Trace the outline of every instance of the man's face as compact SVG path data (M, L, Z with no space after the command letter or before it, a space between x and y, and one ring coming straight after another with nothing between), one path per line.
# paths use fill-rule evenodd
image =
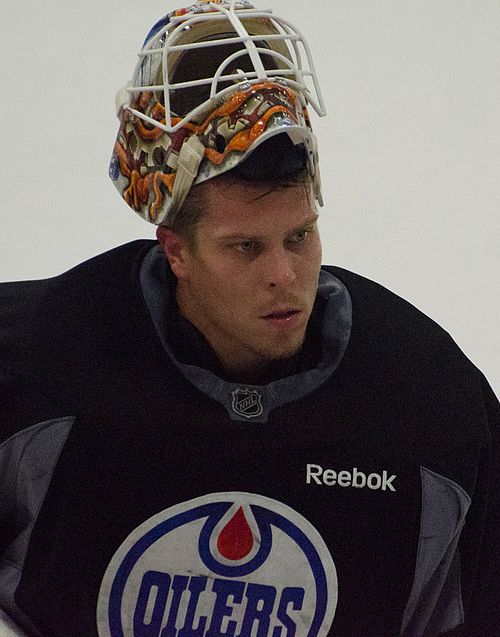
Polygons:
M181 311L206 337L226 369L234 373L257 372L273 360L291 357L301 347L315 298L321 261L321 245L316 223L317 216L309 183L299 183L275 191L263 184L255 185L229 177L220 177L204 184L207 209L196 228L194 248L182 243L178 264L171 262L178 279L177 298Z

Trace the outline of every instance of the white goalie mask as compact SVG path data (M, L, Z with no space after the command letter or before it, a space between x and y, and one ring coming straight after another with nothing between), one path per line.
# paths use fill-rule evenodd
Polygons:
M110 175L127 204L144 219L155 224L169 224L180 208L192 185L203 182L238 166L263 142L280 133L286 133L294 146L305 150L305 162L314 184L316 198L322 204L316 141L311 129L307 108L308 104L320 115L324 115L324 107L309 48L302 35L285 19L274 16L271 11L257 9L245 0L201 1L189 7L172 11L156 23L147 36L131 81L117 94L117 109L120 125L110 165Z

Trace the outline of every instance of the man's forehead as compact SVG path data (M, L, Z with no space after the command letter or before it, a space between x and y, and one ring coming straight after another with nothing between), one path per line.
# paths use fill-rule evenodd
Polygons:
M209 205L217 207L222 198L239 204L252 206L260 201L270 198L281 199L290 199L297 197L308 200L312 207L314 202L311 180L307 178L303 180L276 182L255 182L246 180L230 175L224 175L203 184Z
M206 210L201 222L205 231L210 231L213 236L220 238L232 236L258 236L271 233L288 233L307 225L314 224L318 216L317 212L312 200L304 190L304 185L298 184L288 189L271 189L262 186L251 191L250 196L242 197L234 193L230 194L219 192L219 196L213 200Z

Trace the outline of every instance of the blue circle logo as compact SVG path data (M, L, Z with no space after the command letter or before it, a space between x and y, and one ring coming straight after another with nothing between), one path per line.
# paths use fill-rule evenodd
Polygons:
M98 637L325 637L333 621L337 600L337 581L336 570L329 551L316 529L296 511L279 502L259 495L237 492L210 494L172 507L152 517L131 533L113 557L102 581L97 609Z

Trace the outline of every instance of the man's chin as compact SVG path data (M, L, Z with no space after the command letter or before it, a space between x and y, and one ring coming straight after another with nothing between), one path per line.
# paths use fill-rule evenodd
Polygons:
M277 343L274 347L270 347L266 354L265 358L270 362L277 361L284 361L294 357L302 348L304 341L304 335L301 336L290 342L283 342Z

